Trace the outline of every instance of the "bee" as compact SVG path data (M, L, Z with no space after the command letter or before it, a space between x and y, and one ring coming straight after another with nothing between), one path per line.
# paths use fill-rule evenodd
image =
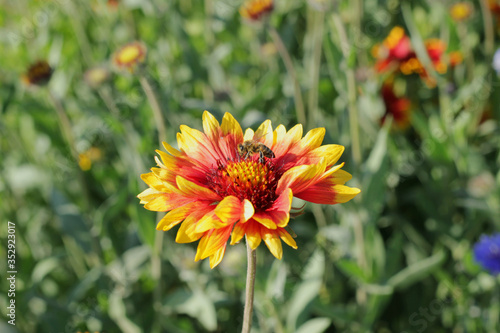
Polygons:
M240 157L246 159L256 153L259 153L259 162L262 163L264 162L264 157L270 158L274 158L276 156L272 150L262 143L254 140L247 140L242 143L238 144L237 150Z

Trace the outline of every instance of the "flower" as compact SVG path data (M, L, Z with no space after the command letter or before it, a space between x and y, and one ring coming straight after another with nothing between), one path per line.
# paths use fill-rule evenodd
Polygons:
M395 127L399 129L405 129L409 126L410 122L411 110L410 111L411 104L410 100L406 98L397 97L394 91L393 82L385 82L382 87L381 92L382 97L385 105L386 111L382 119L382 123L384 123L387 116L391 115L393 118Z
M109 70L105 67L96 67L89 69L85 72L84 77L85 82L91 87L94 88L98 88L101 84L105 82L110 78L110 74Z
M108 7L114 9L116 9L119 5L119 0L108 0L107 3Z
M497 75L500 75L500 48L498 49L497 49L493 57L492 64L493 69L496 71Z
M401 63L407 61L415 55L412 49L410 38L405 33L404 28L397 26L390 30L389 35L384 40L381 45L379 44L375 45L371 52L378 61L375 66L375 67L378 72L384 72L394 68L398 68Z
M141 177L149 187L137 196L149 211L169 211L157 226L157 230L167 231L182 222L176 236L176 242L183 243L199 241L195 261L209 257L212 269L220 263L224 255L229 237L231 246L237 243L245 236L251 248L256 249L263 240L273 255L279 260L282 256L282 245L280 239L293 248L298 247L287 230L293 196L319 204L333 204L347 202L360 193L360 189L344 186L352 176L341 169L344 164L335 165L345 148L339 145L321 145L325 132L324 128L317 128L310 131L302 138L302 125L297 125L288 131L280 124L273 132L270 120L266 120L255 132L248 128L244 134L238 122L228 112L224 116L221 124L206 110L203 115L203 132L182 125L177 136L179 151L166 143L162 143L168 153L157 150L161 160L156 156L157 167ZM248 140L255 140L252 149L242 150L249 145L240 145Z
M39 60L32 64L31 64L26 73L22 78L23 82L29 85L40 86L46 85L49 81L52 75L53 70L46 60Z
M497 0L488 0L488 5L491 11L494 15L499 16L500 14L500 2Z
M390 32L383 42L374 46L372 50L372 54L377 60L375 68L378 73L398 71L405 75L419 74L426 84L431 87L435 86L436 80L429 75L413 48L410 39L406 34L403 28L396 26ZM432 38L424 41L425 48L435 71L440 74L446 73L448 65L456 65L460 60L455 53L452 58L452 53L448 58L447 63L444 56L447 46L442 40L436 38Z
M147 49L143 43L138 41L134 41L125 45L114 53L112 57L112 61L113 65L119 69L123 70L124 69L130 72L135 72L136 67L144 63L146 57Z
M483 235L480 239L474 246L473 252L475 260L485 269L489 271L490 273L495 275L500 273L500 232L490 236Z
M240 12L241 16L252 21L257 21L270 13L274 8L273 0L247 0L240 8L239 12Z
M462 52L458 51L453 51L448 54L449 61L449 65L452 67L458 66L459 64L463 62L463 56Z
M92 147L90 148L84 152L79 154L79 159L78 163L80 168L82 171L86 171L90 170L92 166L92 162L100 161L102 157L102 153L100 149L96 147Z
M471 3L467 2L460 2L453 4L450 8L450 14L452 18L456 21L463 21L467 19L471 16L473 9Z

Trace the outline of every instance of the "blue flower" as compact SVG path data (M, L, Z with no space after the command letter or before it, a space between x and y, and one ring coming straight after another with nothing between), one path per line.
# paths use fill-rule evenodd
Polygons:
M491 236L487 236L483 235L480 239L474 246L474 257L477 262L485 269L489 271L490 273L495 275L500 273L500 232Z
M497 72L498 75L500 75L500 47L495 53L493 57L492 65L493 69Z

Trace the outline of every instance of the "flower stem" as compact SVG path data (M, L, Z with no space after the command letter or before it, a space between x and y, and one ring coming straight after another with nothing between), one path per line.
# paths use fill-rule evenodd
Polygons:
M320 119L318 107L319 84L322 50L324 30L324 23L325 15L324 11L318 11L310 9L310 13L307 19L314 21L309 24L312 25L311 39L312 39L310 67L311 77L309 94L308 95L308 106L309 126L316 127Z
M299 84L296 72L291 58L279 34L273 26L268 25L268 30L279 53L284 63L289 75L291 76L294 86L294 99L296 110L297 115L297 119L299 123L306 124L306 118L304 105L302 97L301 89Z
M252 322L253 305L254 295L254 290L256 271L256 251L251 249L251 248L247 239L247 261L248 259L247 267L246 290L246 295L244 311L243 325L242 329L242 333L249 333L251 328Z
M358 116L355 73L354 70L349 64L346 73L347 85L348 105L349 115L350 131L352 143L353 159L356 166L359 166L361 161L360 134L359 136ZM338 33L341 44L340 47L347 62L350 62L349 58L353 55L351 46L343 23L340 15L336 13L332 15L333 21Z
M485 52L488 57L492 57L494 50L494 38L495 40L494 31L494 25L492 17L491 12L488 7L488 0L481 0L480 2L484 25L484 31L485 35L484 46Z
M167 134L165 124L165 122L159 102L154 90L148 79L147 79L145 75L140 75L139 80L142 87L147 97L149 103L152 109L156 125L158 132L160 147L163 140L167 140Z

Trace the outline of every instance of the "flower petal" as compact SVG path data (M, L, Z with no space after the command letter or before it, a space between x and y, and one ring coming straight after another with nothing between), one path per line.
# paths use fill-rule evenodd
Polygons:
M233 245L241 241L241 240L245 234L245 225L240 222L238 222L234 227L231 236L231 240L230 245Z
M193 242L201 238L205 233L197 233L196 229L198 221L207 213L212 210L208 205L204 207L200 207L196 210L191 213L182 223L177 233L175 242L180 243L188 243Z
M233 196L228 196L223 199L217 206L215 209L215 213L220 220L225 224L229 224L237 222L240 218L242 211L242 202L237 197Z
M361 192L358 188L353 188L343 185L339 185L337 184L333 185L329 182L320 182L299 193L294 193L295 196L301 199L311 202L319 204L331 204L344 203L350 200L354 197Z
M188 198L180 195L177 193L170 192L172 193L162 193L158 194L155 198L144 205L144 208L153 211L157 211L161 212L165 211L169 211L175 208L179 207L196 200L195 198Z
M216 267L222 260L226 250L227 244L224 244L223 246L212 255L209 257L210 267L212 269Z
M240 220L243 223L249 220L254 215L255 211L255 210L252 203L247 199L244 199L242 207L241 215Z
M180 125L181 133L177 133L177 137L179 148L200 165L207 167L210 167L216 163L222 156L214 149L213 144L209 139L206 134L202 132L184 125Z
M259 141L263 143L267 146L272 146L273 142L273 132L270 120L266 120L259 126L254 135L253 139L257 141Z
M284 130L284 126L281 125L276 128L281 130L277 134L277 143L272 148L275 155L279 157L284 155L297 143L302 139L303 128L301 124L293 126L281 139L280 137L282 134L282 127Z
M220 200L220 196L208 188L198 185L180 176L176 176L176 182L179 189L185 196L198 198L199 199L211 200L216 201Z
M219 123L215 117L209 112L205 110L202 117L203 121L203 128L206 135L212 142L217 142L218 140L220 126Z
M269 229L276 229L277 227L272 215L266 212L258 212L254 214L253 219L258 222L265 227Z
M326 163L323 159L319 164L307 165L302 165L294 167L286 171L281 178L278 183L277 187L276 192L279 193L283 192L286 188L290 188L294 194L304 191L308 187L315 183L321 176L325 171Z
M244 136L244 141L253 140L255 132L254 134L254 132L251 128L247 128L245 131Z
M316 155L314 156L322 157L325 159L327 168L335 164L339 159L344 151L345 147L341 145L329 144L331 145L327 145L321 146L311 151L311 155Z
M263 235L263 239L266 245L270 251L276 258L281 260L283 252L282 250L282 246L280 238L274 233L276 232L265 232Z
M222 135L225 136L231 134L234 136L236 142L242 142L243 140L243 132L240 125L233 116L229 113L225 113L223 117L221 128L222 130Z
M197 223L195 230L196 233L202 233L208 231L212 229L219 229L223 227L227 226L227 224L222 222L217 216L215 212L212 210L204 215Z
M198 247L195 259L195 261L206 258L214 254L221 248L226 245L228 239L229 239L233 225L226 226L228 227L217 229L213 229L207 232L200 241Z
M157 225L156 229L159 230L167 231L176 225L181 222L188 216L196 209L198 208L198 202L193 202L183 206L173 209L162 218Z
M169 144L166 142L162 142L162 144L166 151L170 154L176 157L178 157L182 155L182 153L178 150L174 148Z
M295 249L297 249L298 248L296 243L292 236L284 229L280 228L278 228L278 230L281 240L283 240L286 244Z
M260 230L260 226L257 221L251 220L244 226L247 241L251 249L254 250L260 245L262 239L261 236Z
M312 150L318 148L321 144L324 138L325 134L325 128L317 128L310 130L306 135L300 142L300 146L302 147L306 147L310 150Z

